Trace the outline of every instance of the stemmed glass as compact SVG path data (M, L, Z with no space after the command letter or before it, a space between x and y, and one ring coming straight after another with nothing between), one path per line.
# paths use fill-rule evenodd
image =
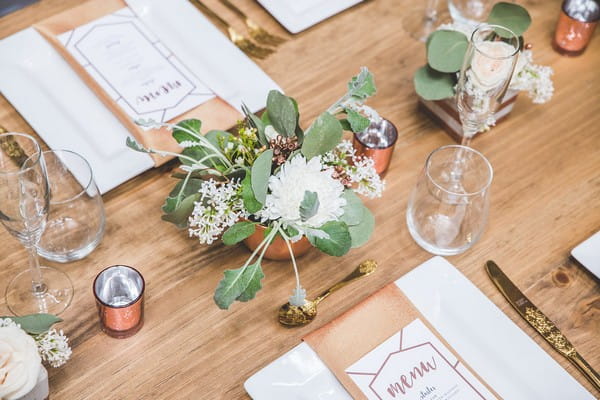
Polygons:
M462 66L457 87L457 105L463 130L461 145L469 146L473 136L485 126L501 101L509 86L517 60L517 56L520 48L519 38L510 30L502 26L485 24L479 27L473 32Z
M45 228L48 212L50 195L44 160L38 143L31 136L18 133L0 134L0 220L10 234L17 238L27 248L29 259L29 270L21 272L10 281L6 289L6 303L11 312L17 315L36 313L60 314L70 304L73 294L73 286L67 275L56 269L48 267L40 267L36 247Z
M404 30L414 38L423 42L425 42L427 38L436 28L441 23L446 20L449 20L449 15L441 10L439 6L439 0L426 0L423 2L413 2L410 7L403 17L402 23Z

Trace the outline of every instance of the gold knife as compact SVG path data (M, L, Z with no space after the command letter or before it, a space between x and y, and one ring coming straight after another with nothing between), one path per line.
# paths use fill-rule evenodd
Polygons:
M486 262L485 267L488 274L493 282L504 296L520 315L557 351L565 357L578 369L579 369L598 391L600 391L600 375L588 364L564 335L560 331L553 322L536 307L510 280L492 260Z

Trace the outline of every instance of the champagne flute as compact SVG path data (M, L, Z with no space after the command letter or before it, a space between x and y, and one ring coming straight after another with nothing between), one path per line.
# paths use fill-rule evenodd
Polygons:
M11 312L16 315L22 315L34 313L43 313L60 314L70 304L73 294L73 286L68 276L57 269L40 266L36 246L45 228L48 212L50 195L44 160L39 144L29 135L17 133L0 134L0 221L5 228L24 245L28 252L30 270L19 273L9 282L5 293L6 303Z
M466 52L460 73L457 88L457 106L463 130L461 146L469 146L474 135L485 127L488 121L500 103L509 86L517 60L520 44L519 38L510 30L502 26L485 24L478 27L473 33Z

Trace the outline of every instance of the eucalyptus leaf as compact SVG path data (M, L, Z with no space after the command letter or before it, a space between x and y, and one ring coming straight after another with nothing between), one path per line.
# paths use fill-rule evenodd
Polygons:
M273 155L273 149L268 149L259 155L252 166L251 173L252 190L257 201L264 205L265 203L267 194L269 177L271 176L271 172Z
M230 133L225 131L219 130L211 130L205 134L205 138L214 146L220 150L221 142L226 145L234 136Z
M467 50L469 41L467 37L461 32L450 30L438 30L431 34L427 43L427 59L430 67L440 72L454 73L461 69L465 54Z
M487 22L493 25L498 25L507 28L513 32L517 37L522 35L529 27L531 23L531 16L525 8L517 4L505 2L499 2L494 5L488 17ZM499 30L496 32L503 37L509 37L512 35L507 35L505 31Z
M303 200L301 202L299 208L300 217L302 222L305 222L315 215L317 214L320 205L317 192L305 191Z
M222 237L222 240L225 245L232 245L240 242L255 233L256 227L254 223L247 221L242 221L236 223L225 231Z
M186 141L198 142L200 140L198 138L183 130L184 129L189 130L200 136L201 121L197 119L188 119L180 121L176 124L172 131L172 135L175 140L179 143Z
M210 154L214 154L215 153L205 148L199 145L197 146L187 147L182 150L181 154L190 157L195 160L199 160L205 157ZM190 165L195 164L188 159L183 157L179 157L180 162L185 165ZM214 157L213 162L215 163L219 163L219 159ZM210 161L207 162L212 165L214 164Z
M242 180L241 189L241 193L244 204L244 206L249 213L253 214L257 212L262 209L263 205L257 201L252 190L251 177L250 173L246 173L246 177Z
M258 116L251 112L249 108L244 104L242 104L242 109L250 125L257 130L257 134L260 144L264 146L268 145L268 141L265 136L264 132L265 128L265 124L263 122Z
M34 314L16 317L0 317L1 318L8 318L12 320L16 323L20 325L21 329L32 335L38 335L46 332L56 323L64 321L57 316L50 314L40 313L38 314Z
M416 71L414 78L414 83L417 94L426 100L440 100L455 96L454 87L456 83L453 74L437 72L427 65Z
M296 126L298 121L298 116L297 107L292 99L275 90L271 90L268 95L267 102L267 111L270 122L278 133L287 137L291 137L295 135Z
M365 208L361 200L352 189L345 189L342 197L346 200L346 204L343 208L344 213L339 219L344 222L349 226L356 225L360 224L363 219L363 216Z
M235 300L247 301L255 297L257 291L261 289L261 280L264 276L259 262L237 269L224 271L224 277L220 282L214 294L214 300L220 309L228 309Z
M174 224L179 228L183 228L187 227L189 218L194 208L195 204L200 198L200 193L196 193L186 197L180 202L178 206L173 206L173 212L168 212L161 217L164 220L170 222ZM171 198L167 198L165 206L163 206L163 211L167 205L171 201ZM169 204L168 209L171 209L171 205Z
M352 131L352 128L348 120L346 119L343 119L339 120L341 126L344 131Z
M345 111L347 115L347 120L349 123L351 129L349 130L352 132L358 133L362 132L366 130L370 124L370 120L362 115L356 111L348 108L346 108Z
M350 96L355 97L361 99L365 99L375 94L376 92L376 87L373 76L370 72L366 67L361 67L359 74L353 77L348 83L348 92Z
M308 238L312 245L328 255L335 256L342 256L350 250L352 244L352 240L350 235L348 226L344 222L338 221L329 221L318 229L328 234L329 238L327 239L317 237L309 235Z
M349 233L351 237L351 247L356 248L361 246L368 242L373 232L375 224L375 220L373 215L370 210L363 206L364 209L363 218L359 225L348 226Z
M324 154L336 147L341 141L343 133L342 126L338 120L328 112L323 112L313 123L306 133L301 150L302 154L308 159Z

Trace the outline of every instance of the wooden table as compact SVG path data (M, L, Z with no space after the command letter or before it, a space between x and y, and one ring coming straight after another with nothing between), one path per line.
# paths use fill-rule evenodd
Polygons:
M335 260L314 250L300 260L301 276L311 296L346 275L359 261L372 256L381 263L378 273L332 297L320 307L320 316L311 326L288 330L276 323L276 311L295 285L290 264L285 262L264 262L264 289L252 303L235 304L229 312L218 310L211 296L226 267L238 267L249 255L245 247L202 246L171 225L160 220L160 207L174 180L168 176L174 164L148 171L104 196L107 214L106 236L98 249L83 261L57 266L68 273L75 283L75 297L60 327L69 335L74 353L67 366L49 371L52 399L248 399L242 384L249 376L297 344L303 336L432 256L414 243L404 223L407 198L428 153L452 140L418 109L412 82L413 72L424 63L424 46L404 33L400 19L412 0L371 0L292 38L260 66L300 103L302 121L305 126L343 93L346 81L364 64L375 73L379 94L369 103L397 125L400 136L387 178L387 189L382 200L369 202L377 218L376 230L369 244ZM600 370L600 291L599 282L569 257L570 249L600 229L600 78L600 39L598 33L585 54L577 58L560 57L550 44L561 1L520 0L530 11L534 22L526 37L535 49L535 62L554 67L556 93L550 103L540 106L521 95L510 118L472 143L489 158L495 170L489 225L481 241L466 253L448 259L544 349L591 391L591 385L564 359L557 355L511 308L484 273L483 263L492 257L525 293L559 326L596 370ZM94 276L106 266L118 263L136 266L147 279L145 327L135 336L125 340L112 339L100 332L91 286ZM0 19L0 37L5 37L53 14L79 4L79 0L46 0ZM0 233L0 294L11 277L26 267L26 252L3 229ZM0 97L0 122L12 131L33 132L6 99ZM256 20L281 36L287 34L260 6L249 0L238 0L238 4ZM214 0L207 2L242 30L238 20ZM2 297L0 301L0 314L8 313Z

